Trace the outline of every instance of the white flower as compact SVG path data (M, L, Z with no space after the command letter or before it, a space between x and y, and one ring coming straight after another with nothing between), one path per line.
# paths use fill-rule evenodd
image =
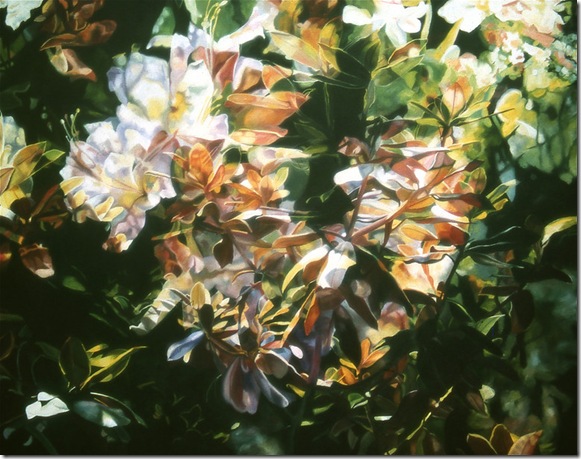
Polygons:
M534 26L540 33L555 34L559 32L559 26L563 24L563 18L557 13L562 6L561 0L450 0L438 10L438 14L448 22L453 24L461 20L460 30L470 32L476 29L488 16L495 15L497 19L503 22L520 22L527 26Z
M213 140L226 137L228 133L227 117L224 115L214 116L210 114L215 88L209 71L202 61L196 61L188 64L188 59L193 49L185 36L173 35L171 43L170 63L158 58L143 55L139 53L132 53L125 63L111 69L108 74L110 89L114 91L122 104L116 112L122 126L138 127L145 140L150 140L158 132L163 130L188 144L194 143L196 139Z
M461 20L460 30L467 32L471 32L479 26L485 18L497 11L501 6L502 0L450 0L439 9L438 15L445 19L448 23L453 24Z
M21 23L29 19L31 15L31 11L38 7L42 4L43 0L0 0L0 8L7 8L6 25L15 30L19 27Z
M549 34L555 34L559 32L559 25L563 25L564 21L557 11L562 5L561 0L503 0L501 8L495 12L496 17L503 22L512 21L516 21L521 22L528 26L534 26L539 32Z
M365 10L349 5L344 8L343 13L343 22L358 25L372 25L372 30L375 31L384 27L387 35L394 45L399 46L403 46L407 41L407 34L420 32L421 27L421 23L420 19L427 13L427 6L425 2L420 2L417 6L411 7L404 7L401 0L375 0L375 12L372 16Z
M37 396L37 401L25 407L25 411L27 419L32 419L35 417L50 417L61 413L68 412L69 410L66 404L59 398L51 394L44 392L39 392Z
M158 204L162 198L169 198L176 195L169 176L171 159L164 151L173 149L178 145L168 148L173 140L162 134L153 140L143 141L143 133L133 128L119 125L114 121L96 123L85 126L90 133L86 142L71 142L71 151L61 175L65 179L61 186L67 197L67 204L75 213L76 221L83 222L87 217L94 220L112 223L111 236L105 245L118 251L126 250L145 225L145 212Z

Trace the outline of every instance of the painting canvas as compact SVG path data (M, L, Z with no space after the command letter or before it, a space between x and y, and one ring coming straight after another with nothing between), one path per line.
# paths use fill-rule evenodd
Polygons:
M0 454L147 455L405 455L578 454L577 338L577 4L569 0L0 0Z

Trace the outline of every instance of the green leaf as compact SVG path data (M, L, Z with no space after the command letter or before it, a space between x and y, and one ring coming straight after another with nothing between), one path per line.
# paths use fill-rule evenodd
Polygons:
M476 263L481 264L486 266L490 266L498 268L515 268L520 266L501 261L488 254L482 253L470 253L469 255Z
M133 410L126 404L115 398L109 395L99 393L95 392L91 392L91 394L95 399L98 402L113 408L117 407L125 412L127 412L134 418L136 422L145 427L147 427L147 425L143 419Z
M59 358L60 352L57 348L47 343L43 342L36 342L35 345L40 348L44 355L51 360L55 361L53 362L58 362Z
M319 43L322 54L331 62L333 56L339 65L339 70L351 80L355 82L359 80L362 84L366 84L370 78L370 73L360 61L350 54L339 48L329 46L323 43Z
M232 33L239 29L249 18L256 3L256 0L231 0L227 1L221 0L197 0L198 6L198 10L209 11L213 5L220 5L218 15L214 17L215 23L214 32L213 36L214 40L218 40L222 37ZM212 18L207 18L211 20Z
M478 241L471 241L466 245L465 254L470 255L475 253L482 254L509 250L513 249L517 246L529 245L535 242L539 238L536 234L522 227L514 226L498 234L486 239Z
M101 403L91 400L81 400L72 403L70 409L74 412L86 420L101 426L109 428L117 427L127 425L132 421L125 415L121 409L109 407Z
M152 31L152 35L169 35L173 34L175 29L176 22L172 7L167 6L163 8L161 13L153 27Z
M136 351L145 348L143 345L125 350L115 350L104 356L92 357L90 360L90 364L94 367L99 367L100 369L92 374L85 380L81 386L81 390L88 385L100 382L108 382L120 375L126 368L129 362L131 354Z
M282 296L282 291L277 281L270 277L265 275L262 280L262 286L265 293L268 298L271 299Z
M465 308L460 304L454 301L449 300L450 308L451 313L454 318L462 322L472 322L473 320L471 316Z
M82 343L79 339L70 336L65 342L60 352L59 359L59 365L60 369L72 386L78 387L89 377L91 367L88 355Z
M204 304L199 310L199 321L202 328L207 332L211 334L214 321L214 312L213 307L209 304Z
M192 23L198 23L198 22L203 16L203 11L201 11L198 7L197 1L195 0L184 0L184 3L186 8L190 14Z
M65 287L75 291L81 292L85 292L86 290L85 286L75 277L71 275L66 275L63 279L62 283Z
M2 312L1 314L0 312L0 322L23 322L24 320L22 316L16 314L6 313Z
M571 217L566 217L555 220L547 225L545 227L543 236L541 244L544 246L548 243L551 237L556 233L564 231L569 228L577 225L577 216L569 216Z
M368 403L368 400L362 395L358 393L352 393L348 394L347 398L349 402L351 409L354 409L358 407L363 406Z
M63 157L65 154L65 152L57 149L52 149L46 152L41 156L48 161L47 165L48 164L52 163Z
M505 316L504 314L499 314L482 319L477 322L475 327L478 331L484 335L487 335L494 326L498 320Z

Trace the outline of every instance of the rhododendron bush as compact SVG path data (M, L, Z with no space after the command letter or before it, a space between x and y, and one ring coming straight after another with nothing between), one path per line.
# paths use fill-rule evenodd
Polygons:
M0 0L1 38L0 226L2 454L575 454L577 442L576 190L577 184L577 6L568 0L223 0Z

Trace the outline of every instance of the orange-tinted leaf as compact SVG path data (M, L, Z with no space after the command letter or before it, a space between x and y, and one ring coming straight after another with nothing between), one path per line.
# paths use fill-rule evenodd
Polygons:
M304 326L305 334L308 336L311 332L317 320L320 315L320 309L318 303L316 295L312 297L314 299L310 304L308 308L306 317L304 322Z
M441 241L448 242L456 246L465 244L468 238L468 234L457 227L451 224L446 222L436 223L434 226L438 237Z
M51 38L44 43L41 48L42 50L57 46L87 46L99 44L106 42L114 32L117 26L116 22L111 20L104 20L98 22L92 23L76 34L70 33L61 34Z
M213 163L210 154L204 145L197 143L191 148L188 154L188 172L196 178L202 185L206 185L210 176L213 171Z
M382 358L384 357L388 350L388 349L389 348L385 347L381 349L377 349L372 352L364 359L362 357L362 362L361 367L364 368L369 368L371 367Z
M283 79L289 78L292 74L291 70L275 65L264 65L262 73L262 79L265 85L268 89L272 89L275 84Z
M219 191L220 187L221 187L225 177L225 167L222 163L209 177L209 182L206 188L209 192L215 191Z
M315 233L310 233L298 234L287 236L282 236L273 242L272 248L283 248L294 247L304 245L314 241L320 237Z
M252 129L262 129L266 126L270 127L279 125L298 110L308 97L302 93L287 91L282 91L263 96L252 94L233 94L229 96L225 104L235 115L236 123L239 128Z
M289 323L282 336L281 341L283 343L286 341L298 323L301 317L301 315L305 308L310 309L312 305L316 300L315 297L315 290L313 289L309 294Z
M540 430L535 432L527 434L519 438L513 445L509 450L508 455L532 455L535 451L537 447L538 442L543 432L544 431Z
M238 129L229 136L238 143L250 145L269 145L283 137L288 131L285 129L279 128L275 126L270 126L269 130L247 129Z
M10 244L8 241L4 241L0 242L0 269L2 269L6 267L9 263L12 256L12 254Z
M427 229L419 225L413 224L404 224L401 228L401 232L407 236L414 240L421 241L427 241L431 240L433 241L438 240L438 237L431 232Z

